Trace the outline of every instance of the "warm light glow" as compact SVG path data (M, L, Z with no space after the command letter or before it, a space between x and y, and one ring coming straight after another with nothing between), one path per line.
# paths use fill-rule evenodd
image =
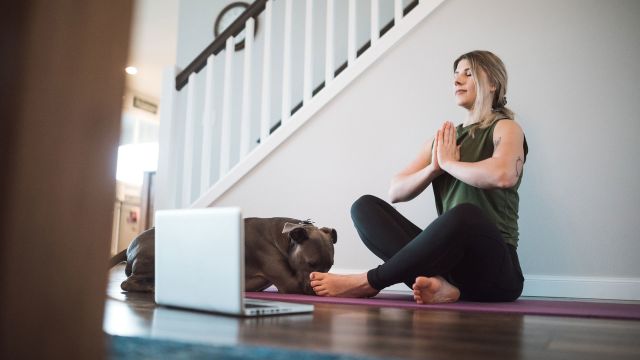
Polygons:
M125 68L126 73L131 74L129 75L134 75L138 73L138 69L136 67L132 66L129 66Z
M145 143L141 144L132 144L120 146L118 150L117 171L116 177L119 181L140 186L143 181L143 173L146 171L156 171L158 160L158 143Z

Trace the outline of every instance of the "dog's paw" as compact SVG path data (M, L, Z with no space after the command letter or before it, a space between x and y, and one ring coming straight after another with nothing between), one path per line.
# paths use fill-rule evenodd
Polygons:
M154 279L138 279L131 277L121 283L121 289L125 291L138 292L154 292Z

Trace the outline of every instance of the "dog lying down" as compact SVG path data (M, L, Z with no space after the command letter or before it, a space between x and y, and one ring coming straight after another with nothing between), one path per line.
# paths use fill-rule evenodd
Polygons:
M273 285L282 293L314 294L310 284L309 276L312 271L327 272L333 264L334 254L334 245L337 241L337 231L326 227L318 228L310 221L276 217L278 218L244 218L245 250L245 291L261 291ZM125 273L128 277L120 286L126 291L150 292L154 290L155 274L155 228L143 232L132 241L128 248L113 256L110 261L110 267L126 261Z

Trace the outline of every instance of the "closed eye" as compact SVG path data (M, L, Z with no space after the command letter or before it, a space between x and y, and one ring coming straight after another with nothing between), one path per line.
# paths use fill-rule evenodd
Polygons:
M466 70L462 70L464 71L464 75L468 77L473 75L472 74L472 73L470 69L464 69ZM461 72L457 71L454 71L454 77L458 75Z

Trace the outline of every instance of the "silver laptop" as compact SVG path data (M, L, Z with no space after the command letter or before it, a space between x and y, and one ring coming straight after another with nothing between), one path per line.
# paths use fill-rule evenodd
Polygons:
M155 227L155 300L156 304L242 316L255 316L310 312L314 309L313 305L248 299L244 299L244 224L240 208L234 207L218 208L167 210L156 211Z

